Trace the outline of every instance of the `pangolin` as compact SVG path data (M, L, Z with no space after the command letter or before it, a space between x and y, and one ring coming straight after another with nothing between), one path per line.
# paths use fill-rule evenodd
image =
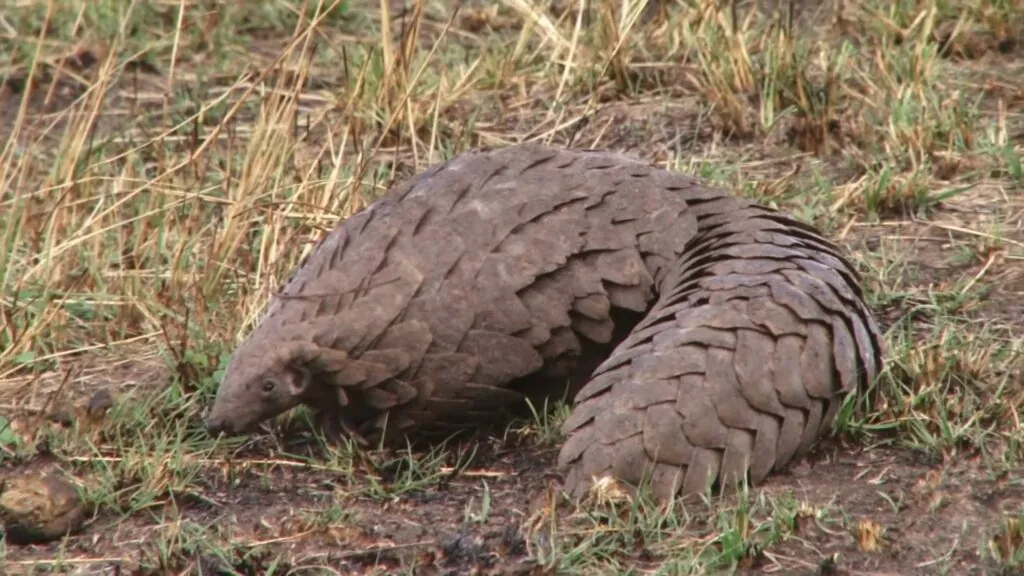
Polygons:
M231 356L205 426L212 433L241 433L302 403L313 408L323 421L366 442L387 444L436 437L490 421L525 400L572 399L557 462L567 494L581 497L597 477L609 476L634 487L646 481L656 498L685 497L744 478L755 485L808 449L830 425L846 394L866 386L880 371L885 349L880 331L864 299L858 274L838 248L811 225L688 176L610 151L557 148L530 142L495 150L475 149L434 165L393 188L368 207L343 220L301 260L252 331Z

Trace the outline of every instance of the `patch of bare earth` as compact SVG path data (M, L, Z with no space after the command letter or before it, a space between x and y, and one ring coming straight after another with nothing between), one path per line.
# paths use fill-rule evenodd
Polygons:
M69 539L59 551L55 546L27 546L8 558L8 573L21 573L36 562L52 562L56 554L93 573L119 566L130 570L140 560L158 563L158 544L183 524L223 527L195 553L193 568L224 569L226 560L244 573L262 573L272 560L286 563L277 567L329 566L344 573L389 573L416 565L418 573L556 574L529 552L544 549L550 536L536 526L536 518L558 482L551 474L554 450L488 449L459 474L446 467L439 480L391 499L352 495L353 483L368 483L368 477L350 477L283 459L264 457L230 472L213 467L176 501L126 519L97 517L81 535ZM904 450L856 448L827 443L757 490L758 497L791 498L797 505L791 533L765 551L755 551L742 563L743 573L826 574L934 574L940 569L959 574L981 574L985 563L980 557L989 545L999 546L998 535L1001 515L1015 512L1024 502L1024 489L1012 474L988 474L978 457L936 463ZM696 547L716 537L714 526L695 526L673 532L672 537ZM656 568L659 560L638 542L629 564ZM573 513L562 505L549 520L571 523ZM219 558L212 551L221 546L237 550L232 558ZM397 470L386 470L376 476L385 488ZM479 514L485 496L491 513L466 520L468 514ZM768 509L751 516L751 523L770 519ZM328 509L341 511L339 517L324 520Z

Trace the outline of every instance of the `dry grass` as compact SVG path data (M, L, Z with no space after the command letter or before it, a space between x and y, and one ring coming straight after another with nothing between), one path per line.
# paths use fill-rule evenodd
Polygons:
M432 2L253 0L79 2L16 0L0 9L0 465L5 474L52 461L74 473L96 511L83 533L48 546L2 545L6 571L98 573L115 565L134 573L278 573L313 565L344 573L462 573L478 566L509 573L703 573L720 571L839 574L1019 573L1024 565L1024 489L1021 485L1024 322L1024 4L1016 0L750 2L594 0L585 12L569 1ZM542 411L504 436L414 454L370 452L326 444L303 430L301 410L274 424L270 433L225 445L205 437L200 425L226 357L282 280L321 232L368 203L392 182L472 146L501 146L525 140L617 149L708 178L815 223L851 249L888 337L890 362L874 388L850 399L829 442L805 462L756 489L701 507L664 509L615 496L613 486L580 508L567 507L548 483L564 406ZM106 413L94 405L105 392L115 399Z

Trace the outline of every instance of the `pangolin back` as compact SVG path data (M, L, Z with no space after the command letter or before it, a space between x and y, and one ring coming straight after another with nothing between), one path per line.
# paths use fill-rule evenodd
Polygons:
M835 246L806 224L686 176L605 151L557 149L536 144L524 144L493 151L472 151L433 166L338 225L303 259L235 356L300 342L344 360L317 374L317 409L370 440L390 442L450 432L494 419L497 412L521 400L563 395L568 381L578 387L559 458L569 492L580 495L595 475L610 474L633 485L646 476L659 497L703 491L710 483L744 476L756 483L806 449L831 422L844 394L872 380L880 369L883 347L879 331L864 303L857 274Z

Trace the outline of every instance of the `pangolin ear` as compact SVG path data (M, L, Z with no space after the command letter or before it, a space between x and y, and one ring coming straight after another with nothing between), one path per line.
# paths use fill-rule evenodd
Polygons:
M301 397L308 391L311 385L312 375L309 370L301 366L293 366L288 367L286 370L287 375L284 382L288 388L288 392L294 397Z

